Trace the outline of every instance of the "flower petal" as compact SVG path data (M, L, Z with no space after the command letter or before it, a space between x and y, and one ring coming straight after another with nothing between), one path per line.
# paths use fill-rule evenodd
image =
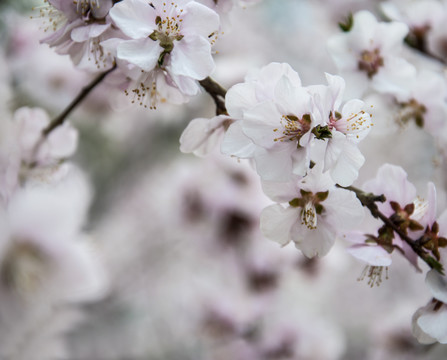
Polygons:
M260 217L260 225L262 233L266 238L277 242L283 246L287 245L291 241L290 233L292 226L298 221L299 215L296 209L291 207L285 208L278 204L276 204L268 207L263 210Z
M141 39L124 41L118 44L117 51L117 57L121 59L129 62L136 65L145 71L149 72L155 68L157 64L159 56L163 50L159 45L159 43L150 39L151 38L144 38L146 39Z
M207 40L199 36L193 36L186 36L181 40L174 43L174 47L170 55L170 62L167 67L169 71L176 75L183 75L200 81L212 73L215 67L214 61L211 55L211 45Z
M127 0L116 3L112 8L109 13L115 24L128 36L134 39L145 38L149 36L156 28L156 14L155 9L150 6L148 2L140 0Z

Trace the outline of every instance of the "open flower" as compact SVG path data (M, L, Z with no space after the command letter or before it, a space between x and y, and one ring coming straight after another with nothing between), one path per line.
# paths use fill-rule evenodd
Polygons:
M322 166L317 166L311 169L308 175L300 180L289 183L264 183L264 191L275 201L282 203L288 202L288 206L285 207L279 204L272 205L264 209L261 215L261 229L266 237L284 246L291 241L308 257L321 256L326 255L333 245L338 234L351 229L362 220L364 212L361 204L353 192L335 187L328 172L322 173Z
M115 31L112 29L110 20L106 17L112 5L112 0L78 0L74 1L70 0L48 0L49 4L40 11L45 23L47 22L48 26L46 30L52 30L54 32L40 41L46 43L51 47L55 47L58 54L68 54L75 65L88 70L96 70L106 68L110 68L114 62L114 57L101 46L100 42L110 38Z
M329 39L328 44L329 50L343 78L347 81L349 96L363 96L369 86L377 91L386 92L402 91L402 86L406 80L415 75L415 68L401 57L399 53L402 47L403 41L408 32L408 28L404 23L394 22L378 22L372 13L366 11L361 11L353 15L353 27L347 32L336 35Z
M312 111L312 101L311 94L302 86L298 74L291 69L289 65L273 63L261 70L258 78L235 86L228 91L226 99L227 109L231 117L238 120L231 125L223 141L222 149L224 153L242 158L253 158L256 164L257 171L263 180L272 181L289 181L293 173L302 176L306 174L310 162L309 148L311 140L314 136L310 130L316 125Z
M326 78L328 82L328 86L319 85L308 87L313 95L313 101L318 111L320 118L317 122L321 124L317 129L313 130L319 140L327 140L324 162L324 171L329 171L333 180L338 184L344 186L350 186L358 176L359 169L363 164L365 160L359 149L357 144L367 136L372 126L371 115L364 111L364 105L363 101L356 99L350 100L341 107L345 86L345 81L339 76L326 74Z
M184 94L190 96L197 94L199 90L197 80L201 80L208 76L213 71L215 66L211 53L211 46L215 39L219 25L219 17L214 11L205 6L190 0L165 1L161 0L154 0L150 2L139 0L125 0L116 4L110 11L110 15L114 22L123 33L130 38L117 43L116 51L118 59L123 60L137 67L141 73L139 80L135 81L136 85L134 92L137 98L144 99L143 104L152 98L152 93L156 92L157 80L146 74L160 68L165 75Z

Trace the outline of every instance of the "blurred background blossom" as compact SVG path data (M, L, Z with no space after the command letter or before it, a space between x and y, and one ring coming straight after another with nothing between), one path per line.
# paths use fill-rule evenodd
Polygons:
M44 36L37 1L3 0L0 4L0 143L2 168L11 169L0 175L1 187L10 189L6 195L0 192L1 200L9 204L0 216L0 359L11 360L188 360L234 360L441 359L447 356L445 344L422 345L411 335L412 314L431 299L422 274L415 272L402 257L394 257L392 270L379 287L370 288L365 281L358 281L365 266L345 252L349 242L338 241L327 257L307 259L290 244L283 248L263 237L258 227L261 210L273 203L262 192L260 182L250 163L213 152L202 159L179 152L179 137L191 118L214 116L214 103L204 92L181 106L162 104L154 111L130 105L124 96L120 77L107 78L68 119L79 134L76 152L67 163L32 170L31 180L19 187L22 178L10 176L21 160L7 121L13 118L15 111L25 106L42 108L54 119L95 75L75 68L67 55L59 55L40 41ZM243 80L248 73L273 61L289 63L298 72L305 85L325 82L324 72L337 73L325 43L349 13L364 9L380 14L379 1L285 0L262 0L258 3L251 1L225 1L218 10L223 20L214 58L217 68L211 76L227 88ZM388 110L398 105L382 94L366 94L376 126L360 147L369 164L360 170L359 185L373 177L384 160L405 167L413 184L423 196L429 178L437 184L439 209L445 207L445 165L431 136L412 123L398 124ZM441 66L409 54L422 64L438 70ZM57 177L57 187L48 190ZM441 37L438 25L434 37ZM443 55L439 45L434 53Z

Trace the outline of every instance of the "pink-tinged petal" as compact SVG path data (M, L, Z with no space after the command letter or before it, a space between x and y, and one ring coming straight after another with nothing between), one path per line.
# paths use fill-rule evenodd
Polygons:
M211 119L205 118L197 118L190 121L190 122L183 132L180 138L180 151L186 153L190 153L200 147L205 142L208 137L209 133L208 124Z
M125 60L139 67L143 70L147 72L153 70L156 66L160 55L163 50L164 49L160 47L158 42L154 41L149 38L144 39L132 40L125 41L118 44L117 51L117 57L123 60Z
M287 203L291 200L295 198L299 195L299 191L297 185L298 180L299 182L299 177L294 177L292 181L288 182L280 182L266 181L262 181L262 189L265 194L271 199L276 202L281 203Z
M174 43L174 48L170 55L170 63L168 66L168 70L174 74L190 77L197 80L201 80L203 79L212 73L215 67L214 61L211 55L211 45L207 40L199 36L185 36L183 39Z
M242 83L232 86L227 92L225 98L225 102L228 113L234 118L239 119L243 117L244 110L256 106L259 102L256 96L256 85L253 83Z
M335 188L329 191L328 197L322 204L325 208L327 221L331 223L336 229L342 231L351 230L357 227L362 221L364 217L364 209L354 192L347 190Z
M421 330L442 344L447 344L447 310L443 309L436 312L432 312L421 315L417 321L417 324L420 326Z
M331 56L334 61L336 65L340 70L347 69L357 69L358 60L356 58L355 54L357 50L354 53L347 43L348 42L345 33L341 34L337 34L329 38L327 42L327 47ZM347 47L349 49L347 52Z
M328 167L332 178L336 183L342 186L350 186L358 177L359 170L365 162L365 158L361 153L356 144L352 143L347 139L337 146L341 146L341 151L336 159L329 157L334 155L331 150L334 146L332 141L329 141L326 153L328 159L330 158L332 163L330 168ZM326 163L326 156L325 161Z
M341 103L343 98L343 94L345 89L345 81L342 77L325 73L326 79L328 83L328 92L326 101L332 105L332 109L335 110L339 109Z
M304 88L296 85L290 81L288 77L283 76L278 82L275 88L274 99L280 113L284 115L294 115L300 118L305 114L311 113L311 97L308 91Z
M254 158L256 165L256 169L262 180L271 181L289 181L292 177L292 160L291 155L295 148L294 144L286 143L285 145L277 148L268 150L258 147L255 154Z
M365 183L363 187L365 191L371 192L377 195L384 194L388 202L378 204L380 210L384 212L388 215L392 213L392 211L389 205L389 201L394 201L399 203L401 207L403 207L413 202L416 196L416 190L413 184L408 181L406 172L401 167L388 164L384 164L379 169L377 173L376 178Z
M432 269L427 273L425 281L427 286L428 286L433 297L442 302L447 304L447 278L438 273L437 271Z
M184 14L182 18L183 19L181 33L186 36L191 35L199 35L206 38L213 33L218 31L219 27L219 17L217 13L206 6L196 2L192 1L187 4L184 8Z
M42 130L47 126L50 120L47 113L43 109L23 107L17 110L14 114L14 122L16 123L19 143L22 152L26 156L30 156L38 139L40 138Z
M180 91L182 93L185 95L189 96L193 96L197 95L200 91L200 88L196 80L193 79L189 77L180 75L175 75L171 73L169 75L172 80Z
M61 12L62 12L69 21L80 17L79 13L77 12L76 5L74 5L72 1L56 0L49 0L48 3Z
M220 132L220 136L224 134L223 123L230 118L227 116L218 116L211 119L205 118L198 118L191 121L183 132L180 138L180 150L185 153L189 153L194 152L200 148L205 148L216 146L219 145L216 143L212 143L207 147L206 144L211 141L211 136ZM207 153L206 149L204 152Z
M111 53L115 58L117 55L117 51L118 45L127 40L125 40L118 38L113 38L105 40L101 42L100 41L100 45L105 51Z
M346 250L353 256L373 266L388 266L392 264L391 254L390 254L380 246L366 245L359 244L351 247Z
M47 154L53 158L62 159L70 156L74 153L77 147L78 139L78 134L77 130L72 127L69 123L65 123L61 126L60 126L50 133L47 139L49 154Z
M400 239L400 237L395 238L395 245L400 246L404 252L404 255L407 260L413 265L417 272L422 272L422 271L418 264L419 258L419 257L409 245L405 242ZM399 240L400 240L400 245L399 243L398 239Z
M254 143L267 149L282 145L287 143L288 139L283 142L281 140L283 129L281 122L281 115L273 102L265 102L244 112L244 118L242 125L244 132Z
M372 127L371 115L363 111L364 105L363 101L356 99L347 102L344 106L342 112L342 119L341 119L335 123L335 126L338 130L346 134L348 139L353 142L357 143L363 140L369 133ZM339 126L343 128L339 130Z
M387 23L382 23L377 27L375 36L381 41L381 51L385 53L390 52L396 52L396 48L404 43L404 39L408 33L409 29L407 25L402 22L391 22Z
M373 78L371 82L371 87L380 92L385 93L400 94L400 96L409 96L409 89L411 85L411 81L416 77L417 71L415 67L404 59L396 56L389 56L384 60L385 66L381 67L377 74Z
M111 0L98 0L97 2L98 6L93 6L91 9L92 16L97 19L104 19L108 14L113 5L113 1Z
M236 121L232 124L231 124L225 135L224 139L221 146L221 151L223 154L235 156L239 158L249 158L253 157L256 147L253 143L244 133L242 127L241 121Z
M301 86L301 80L298 74L289 64L285 63L279 63L273 62L262 68L258 75L257 79L261 83L266 85L266 87L273 88L282 76L286 76L296 87Z
M196 81L188 78L182 77L176 77L170 76L166 74L161 70L157 72L156 81L157 91L160 96L160 101L162 102L167 99L170 103L175 104L182 104L188 101L190 96L197 94L200 90L198 85Z
M412 332L413 334L421 344L432 344L436 342L436 339L427 334L424 330L419 326L418 321L420 317L426 315L432 309L432 305L430 302L429 304L425 306L418 309L414 314L412 318Z
M366 239L364 231L353 230L353 231L346 232L343 236L343 239L356 244L357 245L365 245L365 239Z
M444 210L439 217L438 216L437 222L439 226L439 232L440 236L445 237L447 237L447 210Z
M72 30L71 35L71 39L76 42L83 42L88 40L99 36L103 33L108 29L110 28L111 24L107 24L103 25L99 24L90 24L92 25L78 27Z
M324 171L327 171L335 167L336 163L342 152L344 143L347 141L345 135L337 131L334 131L331 139L329 139L327 144L324 161Z
M302 147L294 150L291 155L292 159L292 173L295 175L302 176L306 175L309 169L310 158L308 149L306 147Z
M149 36L156 28L156 24L155 20L157 15L154 9L150 6L148 2L143 0L125 0L120 2L119 2L113 6L109 13L115 24L128 36L134 39L145 38Z
M292 238L295 242L295 246L302 251L305 256L309 258L312 258L316 256L321 257L327 254L335 243L336 233L318 218L319 222L316 229L310 230L304 225L298 224L292 231Z
M291 207L285 208L278 204L275 204L264 209L261 214L260 219L260 227L263 234L267 239L274 241L283 246L287 245L291 240L290 232L295 223L299 220L299 213L296 209Z
M437 200L436 189L435 185L430 181L427 186L427 202L426 211L424 215L419 219L413 215L414 218L421 223L424 227L429 226L431 227L436 220L437 208ZM417 211L417 207L415 211Z
M375 31L379 25L374 15L368 11L364 10L357 12L354 16L353 21L354 21L352 29L348 33L342 34L347 36L349 45L353 49L362 51L378 45L374 43L375 35Z
M312 169L311 168L305 177L300 181L299 186L303 190L312 192L313 193L330 190L334 188L335 184L331 178L328 172L323 172L323 168L321 163L317 163Z

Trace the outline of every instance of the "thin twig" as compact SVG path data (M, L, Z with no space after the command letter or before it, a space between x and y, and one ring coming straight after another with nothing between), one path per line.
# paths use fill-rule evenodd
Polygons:
M216 105L216 115L228 115L227 110L225 104L226 89L225 89L219 84L215 81L209 77L208 77L203 80L199 81L200 84L205 90L213 99Z
M104 78L116 68L116 64L112 68L102 73L91 82L90 84L83 88L77 96L67 107L61 114L51 121L51 122L42 132L42 137L45 138L57 127L63 124L66 118L76 107Z
M386 200L383 194L378 196L371 193L367 193L357 188L352 186L344 187L337 185L339 187L348 190L353 191L364 207L367 207L372 215L376 218L380 219L383 223L392 229L401 239L407 243L418 256L431 267L442 273L442 268L437 267L435 262L433 258L423 249L419 241L411 239L403 230L389 218L382 213L378 208L376 202L383 202Z

